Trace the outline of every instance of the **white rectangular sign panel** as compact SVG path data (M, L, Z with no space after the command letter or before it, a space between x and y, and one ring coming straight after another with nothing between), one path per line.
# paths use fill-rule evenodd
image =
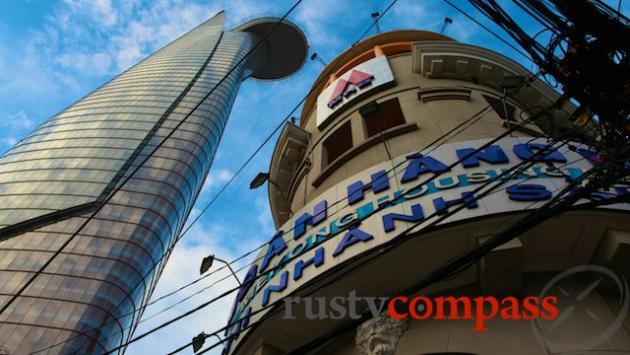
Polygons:
M394 77L386 56L381 55L360 64L349 70L336 80L319 94L317 102L317 110L316 124L319 129L332 118L336 112L357 99L365 95L386 84L394 82Z

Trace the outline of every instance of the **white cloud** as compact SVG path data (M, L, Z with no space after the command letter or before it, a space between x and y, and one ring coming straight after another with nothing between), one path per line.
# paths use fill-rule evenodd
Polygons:
M118 17L117 11L113 6L111 0L65 0L64 2L67 7L67 11L60 13L60 18L65 26L68 26L72 16L84 16L91 21L93 21L97 24L104 27L110 27L116 24Z
M263 235L271 237L275 232L275 225L274 225L269 206L268 199L258 198L255 200L255 204L257 212L256 219L259 225L262 236Z
M388 23L393 23L392 27L396 27L398 29L417 28L419 27L424 30L435 30L436 21L437 22L441 23L443 17L441 13L434 11L430 11L427 7L428 4L414 1L402 1L391 8L391 14L387 14L384 18Z
M134 64L138 61L206 20L218 12L219 8L192 3L173 0L162 0L151 3L149 7L135 8L127 8L127 20L109 32L111 36L108 47L111 55L116 61L116 67L118 71L123 70Z
M458 16L453 17L453 23L449 25L445 31L445 35L449 36L459 41L465 42L469 42L471 38L477 35L479 31L480 27L469 20L463 16Z
M49 28L62 34L61 38L53 38L50 33L37 33L35 37L47 36L49 41L44 46L55 49L51 55L53 61L65 68L70 68L87 75L97 75L112 74L120 72L210 17L220 9L192 2L185 2L177 0L163 0L147 2L135 1L87 0L65 0L62 4L48 20Z
M33 128L34 124L33 120L22 110L21 110L14 114L6 115L0 122L0 127L4 127L13 130L19 130Z
M11 51L3 51L5 68L11 67L11 71L3 71L0 77L0 96L12 97L14 101L27 100L35 104L34 98L48 98L56 98L70 92L78 95L76 81L65 72L57 68L55 59L59 50L60 41L67 36L61 35L59 28L46 23L41 30L28 32L22 40L24 46L13 46Z
M228 261L234 259L238 253L232 253L224 247L223 238L223 232L220 227L205 228L196 225L174 250L170 258L154 293L155 298L182 286L197 278L201 261L206 255L213 254L220 258ZM224 297L200 311L149 337L130 346L128 353L156 354L165 353L178 347L188 342L201 331L211 332L221 328L227 324L227 319L236 293L234 292L227 297ZM194 307L238 286L236 281L226 268L216 271L224 265L215 261L215 265L207 272L213 274L205 280L181 293L150 306L145 313L143 320L184 298L206 288L202 293L164 313L141 324L136 333L139 334ZM216 338L210 338L205 345L210 345L216 342ZM220 346L209 354L219 354L222 347ZM239 276L243 277L244 270Z
M13 146L18 142L17 138L13 137L2 137L4 138L0 138L0 143L6 146L12 147Z
M335 35L335 22L339 18L333 18L328 11L323 11L323 9L333 9L337 13L343 13L347 7L347 3L341 2L337 0L321 0L317 1L304 2L297 10L295 16L306 33L309 40L315 49L323 47L335 46L340 42L339 37Z
M201 1L161 0L150 1L132 0L119 1L107 0L63 0L45 19L44 23L39 30L29 32L23 39L24 44L21 53L12 48L10 61L4 56L0 62L0 69L10 66L18 68L0 77L0 95L15 92L39 95L71 91L75 93L85 92L94 86L81 87L86 80L76 81L71 78L79 74L87 78L109 76L119 73L209 18L224 8L227 13L228 29L276 6L272 3L261 4L256 1L216 1L209 4Z
M234 174L230 170L226 169L211 169L207 176L205 181L201 192L202 194L211 190L212 188L217 187L217 184L222 186L224 184L232 178Z
M112 7L111 0L92 0L88 2L93 4L94 12L103 20L101 20L104 25L109 27L115 24L117 20L117 16L116 12Z
M111 63L112 61L110 57L107 53L63 53L56 58L57 63L64 67L72 69L88 75L101 75L110 74Z

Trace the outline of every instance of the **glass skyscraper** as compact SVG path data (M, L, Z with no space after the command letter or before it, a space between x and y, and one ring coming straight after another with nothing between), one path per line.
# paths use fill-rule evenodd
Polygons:
M123 344L131 335L165 264L176 237L181 230L208 172L241 81L246 78L275 79L291 74L303 64L307 49L306 40L299 29L285 22L266 37L262 36L278 21L274 19L255 20L235 30L224 31L224 14L220 13L147 58L45 122L0 158L0 307L5 308L10 299L15 299L0 315L0 348L12 354L102 353ZM263 37L264 41L245 61L240 61ZM159 143L185 118L184 123L157 149ZM30 285L16 298L16 294L32 279Z

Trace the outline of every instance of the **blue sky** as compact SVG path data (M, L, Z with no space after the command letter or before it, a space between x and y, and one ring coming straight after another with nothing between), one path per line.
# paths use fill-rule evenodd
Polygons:
M2 0L0 4L0 151L5 151L41 122L109 80L115 75L219 11L226 10L229 29L258 16L280 16L292 5L291 1L254 0L207 1L193 0ZM267 171L274 144L268 144L180 244L171 258L153 296L158 296L196 278L200 260L210 253L229 261L268 240L274 231L265 190L248 190L249 181L260 171ZM308 90L323 66L310 60L299 73L286 80L270 83L247 81L242 85L210 174L197 204L204 206ZM289 18L306 32L313 50L328 62L354 42L370 23L370 13L383 10L390 1L346 0L305 0ZM407 28L439 31L445 15L455 20L444 32L456 40L492 49L518 61L531 71L534 67L517 53L439 0L400 0L381 21L382 31ZM158 354L178 347L202 330L210 332L225 324L231 301L227 299L132 345L129 354ZM228 279L177 307L140 325L138 332L148 329L234 286L234 282ZM539 30L534 23L525 20L513 4L506 4L509 10L531 34ZM189 293L184 292L148 308L144 316L150 316ZM188 292L195 292L226 275L218 273ZM472 9L471 14L500 33L504 33ZM455 0L459 7L471 9L467 2ZM629 7L626 3L622 11L627 15Z

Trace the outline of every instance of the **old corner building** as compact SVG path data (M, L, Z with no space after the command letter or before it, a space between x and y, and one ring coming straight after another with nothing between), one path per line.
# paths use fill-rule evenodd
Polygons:
M271 35L264 36L279 20L270 18L254 20L234 30L224 30L225 13L219 13L46 121L0 158L0 308L0 352L11 354L99 354L116 348L115 353L122 353L138 322L209 170L240 83L250 77L263 80L279 79L293 73L303 65L307 51L306 39L298 28L287 22L278 25Z
M558 312L564 314L557 324L535 320L506 320L496 317L486 321L486 332L474 332L474 320L409 320L394 326L390 319L378 317L356 327L342 328L349 318L322 311L333 298L351 295L377 297L394 295L453 257L472 249L549 199L567 184L592 166L594 155L576 143L556 144L542 156L534 154L552 143L543 137L569 137L574 128L567 118L574 108L569 103L549 111L545 118L520 127L483 150L452 166L471 152L555 102L559 94L516 62L490 50L457 42L437 33L411 30L376 34L342 53L322 71L304 105L299 125L288 123L280 135L270 163L269 200L278 232L252 265L234 304L225 354L283 354L314 343L308 352L316 354L596 354L629 353L630 345L627 283L617 275L630 278L630 226L627 203L596 209L575 209L535 227L448 278L421 291L422 296L512 296L521 300L529 296L558 296ZM470 191L493 180L507 180L503 186L479 200L468 200ZM292 303L291 317L286 317L287 299L299 297L321 298L321 304ZM530 168L504 177L500 174L518 163L538 159ZM617 185L597 198L628 193L627 185ZM438 221L455 207L462 210ZM321 315L316 319L306 319L308 313ZM424 184L435 173L440 177ZM414 226L406 235L399 234Z

